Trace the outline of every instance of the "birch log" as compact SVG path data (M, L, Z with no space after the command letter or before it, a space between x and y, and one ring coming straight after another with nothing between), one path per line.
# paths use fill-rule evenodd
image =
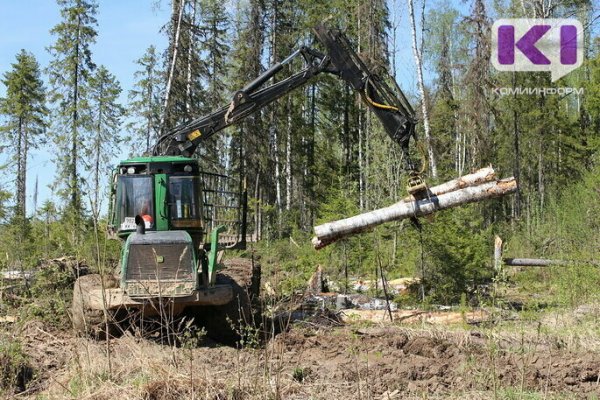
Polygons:
M531 266L538 267L555 266L553 265L562 266L567 265L572 262L565 260L540 259L524 258L504 258L503 261L505 265L512 266Z
M570 260L548 259L520 258L503 258L503 263L508 266L519 266L526 267L524 266L536 267L559 266L577 265L578 264L583 265L600 266L600 262L591 260Z
M438 195L433 194L424 199L400 202L390 206L341 220L316 226L314 230L316 235L312 240L313 246L318 250L339 239L371 228L386 222L427 215L437 211L484 200L503 196L515 192L517 188L517 184L515 178L509 178L503 180L488 182L475 186L466 187L461 189Z
M495 181L497 177L493 168L491 167L486 167L474 172L433 187L429 188L429 195L439 195L455 191L467 187L476 186L488 182ZM413 201L416 199L411 195L410 195L401 200L401 202Z

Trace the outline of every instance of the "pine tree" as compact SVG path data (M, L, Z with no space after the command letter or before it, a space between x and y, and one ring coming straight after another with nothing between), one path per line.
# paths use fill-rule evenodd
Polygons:
M30 149L35 149L45 142L44 134L47 124L46 119L48 111L45 105L45 91L40 74L39 66L35 58L31 53L22 50L16 57L16 63L12 64L12 70L4 74L2 81L6 88L6 97L0 100L0 113L6 117L6 124L0 128L0 134L11 144L8 148L13 150L12 157L16 165L16 199L15 216L19 218L26 218L26 199L27 165Z
M122 90L120 85L115 76L110 73L104 66L100 66L89 82L89 105L92 140L87 145L86 157L90 162L89 169L93 177L92 196L91 200L94 217L97 222L101 207L99 198L102 177L107 175L106 172L112 159L119 153L120 145L122 141L119 135L122 118L125 112L124 108L118 103L118 98Z
M67 199L70 210L77 216L82 213L80 168L83 143L82 134L89 126L89 121L84 112L87 107L89 79L95 66L92 60L90 46L95 42L97 34L95 29L97 22L95 17L97 6L94 0L56 0L61 8L62 21L50 31L58 39L49 49L52 59L48 68L49 80L51 86L50 99L54 106L53 128L58 157L56 161L59 169L58 186L64 186L63 195Z
M135 82L133 88L129 93L129 115L135 119L129 124L127 130L130 134L128 141L131 147L131 151L133 155L139 155L145 152L151 152L151 147L156 141L160 133L161 94L163 81L155 46L150 46L142 57L136 60L136 64L140 66L140 69L134 73Z

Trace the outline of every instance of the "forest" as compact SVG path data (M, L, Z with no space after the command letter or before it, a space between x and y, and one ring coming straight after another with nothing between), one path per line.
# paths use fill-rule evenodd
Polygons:
M533 301L532 311L547 305L573 308L600 301L598 261L600 245L600 7L594 0L328 0L229 0L155 0L146 6L168 8L170 17L159 29L168 46L130 49L136 68L131 87L123 87L109 66L95 63L94 45L104 30L95 17L105 3L93 0L56 0L62 20L50 30L49 63L41 66L38 55L25 48L15 55L10 70L0 71L4 94L0 101L0 151L5 161L0 169L7 178L0 188L0 270L34 271L47 260L66 256L86 261L93 270L118 263L120 243L107 237L108 202L113 169L120 159L148 154L163 133L230 103L234 93L275 63L280 62L301 45L319 48L311 28L322 21L343 31L366 63L397 78L412 104L418 120L416 142L411 142L411 157L423 165L423 177L432 186L492 165L500 177L514 176L519 185L516 194L434 214L417 222L391 222L315 252L310 242L315 225L394 204L407 195L401 148L386 135L384 128L346 83L329 75L321 77L205 141L194 155L205 170L247 181L249 220L254 241L243 254L255 254L275 291L285 297L302 290L318 265L341 289L358 279L418 277L422 286L395 299L401 305L481 306L497 302L485 295L499 278L494 267L494 236L501 236L507 256L570 260L569 266L523 270L512 278L519 287L519 298ZM583 65L553 83L548 72L500 72L491 65L492 25L499 18L575 18L584 26ZM66 323L72 282L63 276L44 275L28 296L39 297L33 304L20 299L25 314L44 319L57 326ZM38 204L37 194L27 190L36 174L30 167L32 150L44 149L53 156L54 180L38 184L50 186L53 195ZM399 70L410 65L417 80L403 81ZM411 60L398 60L400 48L411 48ZM302 67L301 60L284 66L289 75ZM7 314L10 307L1 303L0 314ZM398 30L410 32L411 36L398 36Z
M593 213L585 226L563 226L573 218L583 218L578 209L595 203L593 196L574 203L573 198L596 176L600 104L599 40L593 29L598 13L591 1L566 1L544 8L544 2L475 2L459 9L449 2L423 4L377 1L336 3L268 1L237 2L229 7L217 1L182 1L171 2L171 18L162 29L168 37L168 48L139 49L133 87L128 89L128 103L119 104L122 87L108 67L94 64L93 44L102 31L95 18L99 4L83 1L58 1L63 21L52 29L51 63L39 66L35 55L23 48L2 78L7 93L1 102L3 151L9 158L3 169L15 179L1 188L2 262L5 266L33 268L40 259L72 254L99 263L102 257L117 258L115 244L108 242L109 253L97 251L105 246L109 173L120 157L137 156L150 151L160 134L228 103L233 93L302 44L315 45L311 29L327 14L329 24L339 27L353 42L361 55L395 74L397 46L413 46L419 76L417 88L405 88L418 115L418 143L412 146L413 158L424 164L428 183L442 182L492 164L500 176L514 175L520 186L515 196L441 214L423 223L420 232L409 224L393 223L319 253L311 251L308 241L313 225L395 203L406 194L400 148L385 135L378 121L341 80L323 77L215 136L195 153L207 170L243 178L248 182L251 219L259 250L303 282L315 264L323 264L335 276L348 268L353 275L369 275L379 257L393 276L425 274L434 300L451 302L490 277L492 234L512 239L518 250L594 259L598 236L589 225L597 214ZM577 17L586 27L584 65L553 84L548 73L510 73L494 71L490 63L490 26L495 16ZM56 178L50 184L54 196L27 210L27 180L32 179L28 151L42 146L55 155ZM394 35L398 22L390 20L390 6L399 8L416 36L401 45ZM570 88L553 94L519 94L510 88ZM589 226L590 233L582 243L575 239ZM561 237L547 236L552 229Z

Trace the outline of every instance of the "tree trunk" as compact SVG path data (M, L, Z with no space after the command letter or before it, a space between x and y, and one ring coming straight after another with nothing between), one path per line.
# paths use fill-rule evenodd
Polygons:
M190 37L190 42L188 46L187 62L186 85L186 103L185 105L187 117L191 116L193 112L190 99L191 95L192 77L192 58L195 50L194 47L194 40ZM196 0L194 0L192 4L193 9L192 12L190 24L190 30L192 30L196 23L196 10L198 5Z
M73 105L71 133L71 156L70 175L70 191L72 211L79 213L80 210L77 166L78 160L78 132L79 80L79 51L80 40L79 36L81 24L81 18L78 16L78 26L75 50L75 61L73 79ZM78 217L76 220L74 232L77 232L78 228Z
M280 178L281 179L279 148L279 139L277 121L277 104L271 104L270 125L269 129L270 135L272 154L274 162L274 171L277 219L278 234L280 233L282 221L282 194ZM277 7L277 2L274 1L271 22L270 52L269 65L273 65L277 62L278 39L278 17L279 13Z
M17 194L16 215L19 217L25 217L25 201L26 197L25 172L25 167L23 161L24 158L23 151L25 147L23 123L22 118L19 118L18 124L16 158L17 156L17 174L16 178L17 184Z
M185 3L185 0L181 0L180 6L178 14L177 25L175 28L174 40L173 41L172 58L167 82L165 90L165 94L162 117L161 118L161 124L160 122L161 129L165 129L165 117L169 110L169 105L170 95L178 52L180 34L181 30L181 25ZM176 3L173 0L173 8L172 13L175 13L174 7Z
M502 267L502 247L503 243L502 239L498 236L496 234L495 238L494 247L494 268L496 272L496 274L500 274Z
M93 217L95 224L97 224L100 210L99 202L100 182L100 172L101 150L101 143L102 137L101 135L103 123L103 108L101 102L98 106L98 119L96 127L97 129L95 143L94 179L93 198L94 198L92 208ZM99 99L103 99L104 95L103 89L103 84L101 81L98 95Z
M420 49L417 44L417 34L414 10L414 0L407 0L412 30L412 43L413 53L417 69L418 87L421 100L421 105L423 117L423 121L424 133L426 142L430 168L432 177L437 179L437 164L433 147L430 128L429 113L424 83L422 67L422 45ZM422 25L425 19L422 18ZM420 26L423 32L424 27Z
M285 174L286 174L286 205L285 207L288 212L291 208L292 198L292 166L291 168L292 160L292 128L293 130L292 121L292 98L288 94L287 103L287 114L286 145Z
M510 266L533 266L542 267L556 265L565 265L569 264L569 261L561 260L537 259L523 258L504 258L503 261L504 264Z
M467 187L438 195L431 195L424 199L399 202L391 206L337 221L317 226L314 229L316 236L313 240L314 248L319 249L337 240L355 233L361 232L386 222L427 215L445 209L502 196L515 192L517 185L513 177L504 180L488 182L475 186Z
M516 107L513 104L513 140L514 162L514 169L513 174L518 183L521 177L520 170L521 169L520 162L520 138L518 126L518 115ZM519 218L521 213L521 194L520 189L517 189L516 195L514 201L513 218ZM516 86L516 74L513 74L512 81L512 87L515 88ZM513 101L516 102L516 94L513 94Z

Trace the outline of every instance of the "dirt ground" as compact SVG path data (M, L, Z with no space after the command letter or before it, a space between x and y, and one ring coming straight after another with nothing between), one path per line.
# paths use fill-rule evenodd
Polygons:
M355 324L331 327L308 324L296 325L261 346L239 349L220 345L204 337L192 346L175 347L127 335L109 342L97 342L73 336L68 330L49 329L36 321L23 326L24 351L28 354L33 373L25 391L17 398L158 399L377 399L432 398L596 398L600 393L600 357L597 353L566 348L558 341L521 335L496 335L491 331L439 328L428 325L411 326Z

